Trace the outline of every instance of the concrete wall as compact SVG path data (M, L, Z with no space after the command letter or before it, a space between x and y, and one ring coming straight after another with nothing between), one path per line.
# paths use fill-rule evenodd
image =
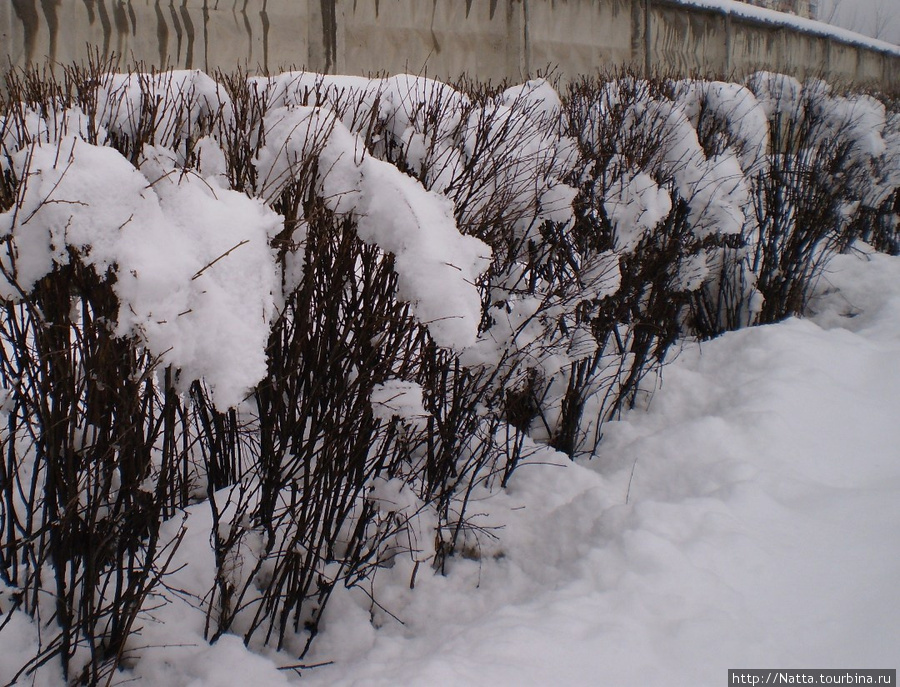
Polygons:
M316 19L314 9L319 3L290 0L267 0L263 2L243 2L213 3L190 0L1 0L0 5L0 37L6 54L15 65L46 60L62 63L86 60L89 46L104 55L115 53L127 60L160 67L167 66L213 70L219 66L231 69L241 64L256 70L284 64L307 64L310 54L321 50L321 36L312 51L308 32Z
M723 75L739 78L761 69L791 74L800 78L819 77L839 84L871 87L900 92L900 48L893 52L882 51L819 34L801 31L791 26L738 15L730 15L718 10L697 8L678 0L636 0L649 4L651 21L651 47L645 63L660 71L680 74Z
M90 48L106 56L113 53L148 66L231 70L239 65L256 72L294 67L332 73L367 74L411 71L449 80L466 73L481 80L518 80L552 66L564 79L621 66L673 74L740 77L760 68L803 76L816 75L843 83L900 90L900 56L769 22L692 6L684 0L0 0L0 35L6 58L14 64L83 61Z

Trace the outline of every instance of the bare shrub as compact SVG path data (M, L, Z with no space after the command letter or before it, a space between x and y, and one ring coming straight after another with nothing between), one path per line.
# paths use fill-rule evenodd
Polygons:
M26 662L19 675L25 675L49 660L59 658L66 679L96 685L129 656L128 639L138 628L152 598L159 590L183 531L173 539L160 538L160 522L173 514L171 505L184 506L177 493L180 458L176 425L164 421L171 398L155 379L157 361L133 342L116 337L108 323L117 316L118 301L111 288L111 278L84 264L73 248L67 260L31 288L22 288L16 279L14 246L7 238L0 273L16 294L4 300L0 326L0 376L4 397L4 423L0 436L4 457L0 478L4 490L0 515L3 522L0 580L14 589L15 608L37 617L44 634L41 653Z

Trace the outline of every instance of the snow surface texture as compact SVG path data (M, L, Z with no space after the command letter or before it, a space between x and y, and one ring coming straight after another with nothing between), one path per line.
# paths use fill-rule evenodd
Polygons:
M408 590L413 571L403 563L377 578L378 599L397 619L373 607L364 593L340 589L327 609L323 632L306 664L333 660L335 664L302 671L303 685L679 685L723 683L727 668L785 666L894 668L900 633L900 599L895 592L900 566L896 535L900 528L900 425L895 421L900 408L900 259L873 254L841 256L834 261L813 302L816 317L739 331L682 351L666 370L664 383L649 411L634 411L606 427L607 437L595 459L572 463L564 456L538 446L504 492L477 504L483 533L467 558L455 559L446 577L419 572L414 593ZM199 687L283 686L297 679L294 672L277 670L289 657L249 653L237 637L226 636L211 647L202 640L203 612L186 605L160 608L158 624L146 623L141 635L147 648L133 674L147 684ZM189 514L190 531L176 562L193 562L172 585L197 586L196 564L208 558L206 510L199 508ZM31 651L30 624L17 617L21 632L4 630L0 676L6 675L18 655ZM385 386L381 393L413 409L416 389Z
M649 412L633 411L620 422L606 424L604 444L595 459L570 465L564 457L541 449L516 473L507 492L479 505L485 531L477 561L457 560L448 578L420 577L413 595L380 579L403 626L387 617L377 633L368 628L350 594L328 611L325 633L309 662L336 659L336 665L304 672L305 685L665 685L724 684L727 669L740 666L895 667L900 626L900 599L894 591L900 568L897 538L900 527L900 423L900 260L880 255L847 255L834 260L814 302L817 317L733 332L701 346L687 346L668 368ZM495 526L503 526L498 544L487 533Z
M816 318L740 331L683 351L666 371L664 385L647 413L637 411L606 427L606 438L596 459L573 464L545 449L517 473L507 493L479 505L484 527L504 525L499 545L485 535L480 561L458 561L448 578L420 577L414 594L394 591L391 607L406 626L384 617L384 628L374 633L349 595L329 609L325 633L309 662L335 659L338 665L304 672L306 685L678 685L722 683L727 669L741 666L894 667L900 626L900 600L894 591L900 567L896 533L900 530L900 424L900 259L871 255L836 258L815 302Z

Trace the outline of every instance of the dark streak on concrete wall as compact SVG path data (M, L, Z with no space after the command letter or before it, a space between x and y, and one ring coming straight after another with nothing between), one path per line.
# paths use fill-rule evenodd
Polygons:
M102 54L105 56L110 55L111 25L108 14L106 9L105 0L99 0L98 14L102 28L103 36L103 43Z
M186 5L188 0L182 0L182 4L180 9L180 13L184 30L187 40L186 52L185 56L184 65L186 69L194 69L193 56L195 36L194 26Z
M157 21L157 31L156 31L158 50L157 66L164 67L169 64L168 39L169 39L169 28L160 5L160 0L156 0L154 7Z
M267 11L266 10L266 0L264 0L263 10L260 13L260 17L263 30L263 71L269 71L269 35L270 25Z
M325 73L331 73L337 61L337 31L336 0L320 0L321 4L322 30L322 37L324 53ZM376 15L378 10L376 5Z
M59 22L56 11L59 0L41 0L41 8L48 28L50 45L49 48L49 53L51 61L55 61L57 50L59 34Z
M21 24L21 33L24 39L24 53L25 61L33 61L35 54L35 50L39 27L39 20L34 0L12 0L12 6L15 13ZM12 35L12 26L9 32L3 32Z
M94 11L94 4L95 0L82 0L85 6L88 16L90 25L93 25L95 20Z
M179 16L175 9L174 5L170 3L169 8L171 20L176 37L176 52L174 57L174 61L170 60L173 56L169 55L170 63L180 66L186 66L181 58L182 52L183 32Z

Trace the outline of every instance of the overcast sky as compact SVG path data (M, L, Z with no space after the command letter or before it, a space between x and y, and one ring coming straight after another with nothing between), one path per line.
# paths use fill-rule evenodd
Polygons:
M819 19L873 37L900 45L900 0L819 0Z

